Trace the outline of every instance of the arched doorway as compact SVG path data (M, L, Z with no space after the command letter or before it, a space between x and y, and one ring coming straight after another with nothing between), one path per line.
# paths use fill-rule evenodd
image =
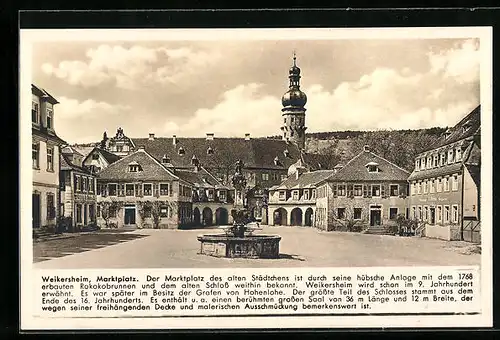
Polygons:
M299 208L294 208L291 212L291 225L294 226L301 226L302 224L302 210Z
M195 207L193 211L193 224L197 226L199 226L201 224L200 211L198 207Z
M279 208L274 211L274 225L286 225L287 223L287 211L283 208Z
M227 209L223 208L218 208L216 211L216 224L219 225L228 225L228 213Z
M202 217L202 224L205 226L211 226L212 224L213 219L212 215L212 211L209 207L205 207L203 210Z
M313 210L312 208L308 208L305 213L305 226L312 226L313 218Z

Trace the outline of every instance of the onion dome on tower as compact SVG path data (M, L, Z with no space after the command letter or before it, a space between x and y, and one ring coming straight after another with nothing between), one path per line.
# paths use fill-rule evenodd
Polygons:
M289 108L303 108L307 102L307 97L305 93L300 90L300 86L301 70L296 64L296 56L294 53L293 60L293 66L289 70L289 90L283 95L282 100L282 104L284 109Z

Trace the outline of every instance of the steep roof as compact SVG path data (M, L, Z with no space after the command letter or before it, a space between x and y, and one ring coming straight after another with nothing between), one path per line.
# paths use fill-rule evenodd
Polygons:
M132 153L120 159L103 169L99 174L99 178L106 180L128 181L139 180L173 180L178 178L169 170L168 170L144 150L139 149L139 150ZM136 161L141 167L142 171L134 172L129 172L129 164Z
M66 154L61 153L60 156L60 170L62 171L67 170L65 171L72 170L88 174L92 174L89 170L84 167L79 166L72 163L68 157L68 155Z
M86 158L89 154L93 151L94 147L88 146L86 146L72 145L71 148Z
M43 98L49 102L53 104L57 104L59 103L49 92L44 89L34 84L32 84L32 93L38 96Z
M480 130L481 122L481 109L480 105L468 114L453 127L451 128L441 136L439 137L437 141L424 150L424 152L438 148L458 141L472 136L477 134Z
M202 166L209 168L216 167L224 164L231 165L238 159L242 160L246 168L286 169L300 157L300 151L296 146L283 140L262 138L254 138L247 140L243 138L216 138L209 140L202 138L177 138L177 142L174 146L172 138L165 138L157 137L153 140L146 138L136 138L132 139L136 146L143 146L154 157L160 161L165 154L170 158L172 165L177 168L188 168L192 167L191 160L194 154ZM184 149L184 155L179 155L179 148ZM289 150L285 156L285 150ZM278 161L276 165L275 161L276 157Z
M98 147L90 147L91 149L85 156L84 161L95 151L100 153L103 157L108 163L109 164L111 164L115 162L120 159L121 159L121 157L105 150Z
M335 172L332 170L315 170L317 171L306 172L301 174L298 178L294 175L289 176L288 178L283 181L280 185L272 187L270 190L288 189L297 188L295 189L305 188L309 188L313 187L318 183L326 179L331 176Z
M213 176L209 172L202 168L197 171L188 170L182 169L184 170L175 170L175 175L184 180L192 184L196 187L203 188L229 188L224 186Z
M380 156L377 155L370 151L363 151L353 158L343 167L329 177L327 181L405 181L409 178L410 173ZM378 165L378 172L368 172L366 165L372 162Z

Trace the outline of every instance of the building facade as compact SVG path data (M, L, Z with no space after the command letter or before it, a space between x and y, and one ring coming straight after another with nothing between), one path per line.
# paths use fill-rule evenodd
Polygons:
M312 160L311 169L326 169L334 167L331 158L318 155L309 155L304 152L305 138L305 105L308 97L300 90L301 69L296 66L296 59L294 55L293 65L289 70L289 88L282 98L282 116L284 120L281 139L271 138L253 138L248 134L241 138L220 138L209 132L204 138L181 138L175 135L170 138L158 137L152 132L147 138L130 138L125 135L123 129L119 128L115 136L109 139L105 132L100 146L111 153L121 156L134 152L138 146L144 146L145 150L159 162L171 165L173 169L179 170L192 168L194 159L204 168L216 177L221 183L230 186L235 164L238 159L244 162L243 172L247 177L247 200L252 216L263 223L268 223L267 197L269 188L279 184L287 177L288 168L300 158L306 161Z
M228 224L232 222L230 215L232 194L230 188L223 185L213 176L197 164L190 169L175 170L169 162L159 162L142 147L137 150L109 165L98 173L98 194L97 217L98 224L102 227L116 227L174 229L196 225Z
M415 162L415 167L409 179L410 187L410 216L425 223L425 235L429 237L450 240L459 240L464 239L463 234L464 221L479 221L480 183L480 109L479 106L453 127L447 130L441 138L426 150L417 155Z
M398 215L407 215L407 201L408 185L407 180L410 173L394 164L370 151L367 145L364 150L348 162L344 166L338 165L331 176L317 184L316 215L315 223L318 228L325 230L362 230L374 227L390 225L394 223Z
M65 146L62 150L60 162L61 163L60 174L60 186L61 216L67 219L65 227L71 230L80 230L80 229L96 223L97 200L97 181L95 173L89 168L83 166L83 155L69 146Z
M309 171L308 167L300 160L290 167L288 178L278 185L270 188L268 206L270 214L269 217L269 225L304 226L316 226L315 215L316 217L316 210L317 184L329 177L333 174L333 170L323 170Z
M32 122L32 174L33 178L32 205L32 227L37 230L44 228L54 229L57 224L60 207L59 188L60 150L62 145L66 144L62 139L57 136L54 124L54 106L59 103L55 98L42 88L32 85L32 110L31 114Z

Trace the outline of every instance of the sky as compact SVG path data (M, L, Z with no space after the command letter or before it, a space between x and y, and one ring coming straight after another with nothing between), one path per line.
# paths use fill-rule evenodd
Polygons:
M297 56L297 64L302 70L301 89L307 94L306 115L307 132L390 129L414 129L438 126L452 126L479 104L479 39L325 40L240 40L212 41L70 41L38 42L33 45L32 81L50 93L61 102L55 108L55 128L59 136L72 144L100 141L105 130L111 137L120 126L128 137L147 137L150 132L161 137L181 136L188 137L204 137L206 133L214 133L216 137L243 137L247 132L256 137L279 135L282 121L281 98L288 88L288 70L292 64L293 50Z

